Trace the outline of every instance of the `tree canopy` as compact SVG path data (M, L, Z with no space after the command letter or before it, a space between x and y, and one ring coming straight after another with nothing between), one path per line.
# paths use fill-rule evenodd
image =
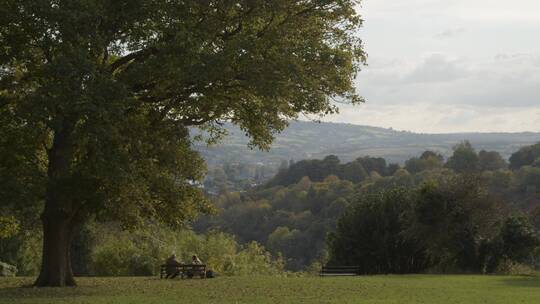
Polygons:
M525 146L518 151L511 155L510 160L509 158L510 164L510 169L518 169L523 166L534 164L538 160L540 159L540 143L529 146Z
M76 224L92 214L112 216L133 227L149 217L176 226L211 208L195 185L203 176L203 161L191 148L192 141L186 128L195 126L208 130L212 140L220 137L220 123L229 121L240 126L252 139L252 144L267 149L274 133L283 129L289 120L304 114L324 115L338 111L333 99L361 102L361 98L355 93L352 82L365 58L357 31L362 21L355 9L358 1L330 1L326 0L292 1L287 0L187 1L126 0L56 1L5 0L0 8L0 138L12 138L18 145L2 144L1 170L14 177L11 181L16 189L24 189L28 182L34 190L26 202L44 203L43 216L44 245L42 270L36 284L42 286L74 285L69 263L69 241Z
M530 261L539 243L539 238L526 217L503 215L498 201L489 195L479 178L468 175L445 175L438 182L428 181L416 187L406 188L389 188L379 192L356 197L339 219L335 232L331 233L328 242L330 258L328 262L338 265L359 265L362 273L370 274L381 273L415 273L427 271L448 272L462 271L480 273L493 273L505 262L523 262Z
M463 142L455 146L453 154L447 161L446 166L458 172L468 172L477 171L478 169L479 158L478 155L468 140Z

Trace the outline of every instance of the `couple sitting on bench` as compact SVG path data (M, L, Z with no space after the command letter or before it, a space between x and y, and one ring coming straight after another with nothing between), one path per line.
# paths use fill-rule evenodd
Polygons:
M204 279L205 275L206 275L205 270L205 266L199 258L195 255L192 256L191 264L183 264L176 260L176 255L174 254L167 259L165 264L166 266L166 274L165 278L174 278L181 274L182 279L185 276L192 278L197 275Z

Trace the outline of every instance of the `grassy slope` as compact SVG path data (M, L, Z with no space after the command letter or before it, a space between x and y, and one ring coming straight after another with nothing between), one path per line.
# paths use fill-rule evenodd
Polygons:
M412 275L410 276L372 276L348 278L320 278L316 277L298 278L258 277L253 278L239 277L223 277L205 280L160 280L153 278L79 278L79 287L62 289L50 288L43 289L29 288L20 288L21 285L30 283L31 279L12 279L0 278L0 303L97 303L158 303L162 304L171 303L431 303L540 303L540 277L474 276L448 276Z

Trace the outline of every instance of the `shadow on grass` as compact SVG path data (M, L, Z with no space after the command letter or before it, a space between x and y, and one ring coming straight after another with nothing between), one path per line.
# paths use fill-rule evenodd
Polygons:
M43 300L50 301L56 299L67 299L65 298L73 299L82 296L92 296L95 292L89 288L67 287L37 287L33 286L33 281L21 280L20 282L15 282L7 286L3 286L0 283L0 303L4 303L2 300L14 301L23 299L24 301L39 302L38 300Z
M503 281L503 283L509 286L516 287L536 287L536 288L540 287L540 276L519 276L521 277L505 278Z
M77 287L35 287L32 285L35 280L27 278L11 278L3 280L0 277L0 303L3 304L3 299L23 299L29 301L42 298L48 301L56 299L72 299L80 297L113 296L135 293L139 292L141 288L150 288L150 291L158 293L173 287L174 283L186 282L186 280L162 280L154 276L152 277L139 277L135 278L127 277L108 278L78 277L75 280L79 283Z

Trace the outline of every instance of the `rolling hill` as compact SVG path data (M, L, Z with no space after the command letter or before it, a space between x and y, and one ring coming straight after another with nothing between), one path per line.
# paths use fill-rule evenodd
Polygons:
M390 162L402 163L411 157L416 156L429 149L439 152L446 156L451 154L453 146L464 140L469 140L477 150L485 150L496 151L506 158L523 146L540 142L540 133L529 132L517 133L467 133L425 134L374 127L340 123L324 123L295 121L281 133L276 135L276 139L270 151L251 150L247 147L248 139L240 129L230 124L226 125L229 135L218 145L210 147L202 144L196 146L210 166L227 162L260 163L271 165L279 164L283 160L296 160L322 158L327 155L337 155L343 162L350 161L361 156L372 156L383 157Z

